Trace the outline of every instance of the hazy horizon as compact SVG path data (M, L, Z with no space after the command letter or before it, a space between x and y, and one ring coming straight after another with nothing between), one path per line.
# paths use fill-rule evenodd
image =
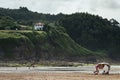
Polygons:
M35 12L44 13L56 14L60 13L69 14L79 12L87 12L91 14L93 14L101 16L104 18L110 19L113 18L120 22L120 1L116 0L0 0L0 7L14 9L18 9L21 5L22 7L26 7L30 10Z

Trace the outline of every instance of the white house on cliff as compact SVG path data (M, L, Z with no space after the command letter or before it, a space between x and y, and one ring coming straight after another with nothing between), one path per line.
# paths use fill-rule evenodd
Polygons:
M34 30L43 30L44 24L45 23L38 22L40 23L35 23L34 26Z

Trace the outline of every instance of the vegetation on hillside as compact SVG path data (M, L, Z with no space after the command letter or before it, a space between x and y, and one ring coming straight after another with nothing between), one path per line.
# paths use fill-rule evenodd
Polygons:
M1 43L4 43L3 36L4 34L4 39L9 40L9 36L11 36L12 38L7 43L6 41L4 47L0 47L0 52L4 52L5 49L7 53L11 51L9 50L14 50L10 52L15 52L14 49L6 50L7 47L8 49L8 45L7 45L10 41L14 40L18 40L19 44L17 43L20 46L25 44L29 44L21 47L25 47L26 47L25 50L29 51L30 50L33 55L38 58L51 59L51 58L60 59L64 58L69 59L67 58L73 59L71 58L77 59L77 57L88 55L95 55L97 54L90 51L90 50L94 51L98 53L99 51L99 56L104 56L108 55L111 58L115 60L120 60L120 29L119 22L114 19L108 20L101 17L97 15L93 15L86 13L76 13L68 15L62 14L62 13L55 15L39 13L30 11L30 10L25 7L21 7L18 9L10 9L0 8L0 30L10 30L21 29L32 30L32 26L37 22L49 23L51 22L56 24L57 26L55 26L52 24L44 28L44 31L18 31L12 31L0 32L1 34ZM62 54L62 57L54 57L54 56L61 56ZM24 49L24 48L21 50L20 55ZM69 55L65 56L67 52ZM62 26L63 27L59 27L58 25ZM56 55L56 51L57 52L59 53ZM45 55L40 55L43 53ZM53 27L48 27L51 26ZM12 36L17 36L15 37ZM97 56L92 56L95 57ZM91 58L93 57L88 57Z
M47 25L45 31L14 31L6 30L0 31L0 50L2 53L0 58L4 60L6 59L15 60L85 60L96 61L98 57L99 58L101 58L105 57L101 55L86 49L82 47L73 41L66 33L63 27L59 27L51 25Z
M19 23L19 24L24 25L29 25L29 26L33 25L33 23L38 21L47 22L45 23L50 22L54 22L58 20L63 17L64 17L64 14L60 13L56 15L52 14L54 15L49 14L45 14L41 13L33 12L29 10L25 7L21 7L18 9L10 9L0 8L0 16L7 16L11 17Z
M119 60L120 60L120 48L119 50L120 46L120 26L118 26L118 22L116 20L112 19L109 22L107 19L103 19L102 17L97 16L86 13L77 13L69 15L68 15L59 21L59 24L65 28L67 32L71 37L74 40L82 46L91 50L97 51L101 51L101 52L103 51L107 53L108 53L109 56L114 59Z
M19 25L14 21L14 19L8 16L1 16L0 19L0 30L12 30L19 29Z

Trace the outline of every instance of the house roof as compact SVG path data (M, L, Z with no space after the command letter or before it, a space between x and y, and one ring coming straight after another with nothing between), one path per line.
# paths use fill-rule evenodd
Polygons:
M45 24L40 22L39 23L35 23L35 25L43 26Z

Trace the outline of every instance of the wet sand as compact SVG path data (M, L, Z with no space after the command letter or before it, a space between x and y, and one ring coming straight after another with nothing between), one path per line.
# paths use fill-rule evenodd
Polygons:
M95 75L93 74L94 68L94 66L81 66L77 67L33 67L35 68L31 67L29 70L29 67L16 67L18 68L14 67L0 67L0 80L120 80L120 66L113 66L112 65L111 70L109 75L104 75L98 74L100 75Z
M0 80L120 80L120 74L116 74L104 75L95 75L87 73L74 72L72 73L59 73L49 72L45 72L43 73L0 73Z

